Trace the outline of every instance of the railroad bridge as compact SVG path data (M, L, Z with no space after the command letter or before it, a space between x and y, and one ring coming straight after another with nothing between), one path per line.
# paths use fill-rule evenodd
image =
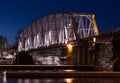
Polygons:
M95 66L95 69L98 70L110 70L113 68L113 64L117 62L119 58L118 56L119 52L117 51L119 47L116 45L116 41L119 41L118 38L119 32L107 33L103 34L99 34L97 25L96 23L94 14L89 14L71 13L58 13L54 14L50 14L42 17L29 24L21 33L19 39L18 45L18 49L19 53L25 52L29 53L32 57L34 61L35 64L42 64L65 65L89 65L87 66L91 65Z

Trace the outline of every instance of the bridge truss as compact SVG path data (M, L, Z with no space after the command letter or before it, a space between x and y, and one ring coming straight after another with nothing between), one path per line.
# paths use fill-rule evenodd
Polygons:
M78 39L90 37L98 35L98 30L95 19L93 14L87 14L71 13L59 13L55 14L51 14L46 16L44 16L38 19L30 24L24 29L20 35L19 41L18 44L18 50L19 52L23 51L27 51L31 49L35 49L43 47L48 47L52 45L66 44L70 41L76 40Z

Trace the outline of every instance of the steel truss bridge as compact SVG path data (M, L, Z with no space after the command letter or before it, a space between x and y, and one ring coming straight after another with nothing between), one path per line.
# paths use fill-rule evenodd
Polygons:
M84 38L96 36L99 34L94 14L89 14L71 13L55 13L57 14L52 14L45 16L42 17L29 24L23 31L20 35L18 49L19 52L24 51L28 51L32 49L36 49L40 48L49 47L53 45L61 45L59 44L66 45L68 42Z
M18 49L19 53L24 52L26 52L32 55L33 56L33 60L38 63L34 63L37 64L57 64L64 65L63 60L67 57L65 64L67 63L67 65L80 65L95 66L95 69L100 70L104 70L104 69L108 70L112 70L112 68L115 68L116 70L120 70L120 44L120 31L115 31L102 34L99 35L99 34L94 14L90 14L70 13L55 13L57 14L52 14L41 17L29 24L21 33L19 39L18 45ZM19 60L23 61L24 55L22 53L23 57ZM26 57L25 61L27 59ZM72 45L74 46L69 46Z

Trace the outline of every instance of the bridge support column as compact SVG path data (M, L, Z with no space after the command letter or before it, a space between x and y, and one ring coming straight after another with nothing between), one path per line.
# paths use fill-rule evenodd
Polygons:
M92 47L88 41L89 40L80 40L76 43L78 43L77 46L76 45L73 49L74 51L74 56L75 58L74 59L75 65L93 65L94 64L93 61L94 63L93 59L94 61L93 56L93 51Z
M96 43L95 48L95 70L100 71L112 71L112 59L113 55L112 48L112 43L110 42L105 42L103 43Z
M120 71L120 33L115 33L117 34L114 34L112 42L113 46L113 71Z

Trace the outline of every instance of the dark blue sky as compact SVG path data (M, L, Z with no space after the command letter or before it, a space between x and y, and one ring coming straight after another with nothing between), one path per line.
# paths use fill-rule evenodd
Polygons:
M15 40L15 38L17 31L24 28L30 23L39 17L42 16L52 13L61 12L72 12L87 13L91 13L95 14L96 18L96 20L99 30L115 28L116 27L120 27L120 0L0 0L0 35L6 36L7 37L10 44L13 44Z

